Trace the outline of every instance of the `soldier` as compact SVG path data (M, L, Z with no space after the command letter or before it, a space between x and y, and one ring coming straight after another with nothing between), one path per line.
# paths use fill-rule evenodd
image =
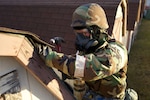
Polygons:
M102 7L99 5L95 3L88 3L90 4L85 4L80 6L74 11L72 21L71 27L72 27L76 35L76 39L75 44L77 51L77 52L75 56L70 55L66 55L62 53L58 53L54 51L50 50L52 49L48 47L44 47L41 49L39 49L40 54L45 61L48 66L53 67L54 67L60 70L64 73L73 78L80 78L85 81L85 82L88 87L87 93L84 95L83 100L123 100L125 99L126 83L126 77L128 58L126 47L114 39L111 38L108 33L107 30L109 27L105 13ZM137 100L137 96L136 92L131 89L127 94L132 95L134 96L126 98L128 100ZM134 91L131 94L130 91Z

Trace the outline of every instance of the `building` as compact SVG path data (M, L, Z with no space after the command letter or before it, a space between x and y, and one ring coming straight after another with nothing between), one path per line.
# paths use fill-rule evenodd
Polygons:
M133 42L138 29L138 27L142 18L144 3L145 5L145 0L92 0L60 0L21 0L23 1L17 0L14 1L10 0L1 0L0 7L0 26L14 29L28 31L36 34L41 37L40 38L48 43L49 43L50 39L57 36L62 37L65 39L66 43L62 44L62 52L66 53L67 54L72 54L76 53L76 51L74 47L74 42L75 36L70 26L71 22L72 14L73 12L79 5L87 3L95 2L101 5L104 9L106 13L108 20L109 27L108 31L110 35L111 35L117 40L121 42L127 47L129 53ZM72 81L67 82L72 86ZM1 46L3 42L0 42ZM61 74L59 74L59 77L61 77ZM64 85L60 86L64 88ZM56 69L57 74L59 73ZM44 79L45 75L42 79Z

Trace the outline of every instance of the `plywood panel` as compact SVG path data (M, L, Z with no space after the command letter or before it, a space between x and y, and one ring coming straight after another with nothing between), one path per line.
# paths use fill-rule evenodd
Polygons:
M65 87L67 86L64 86L64 82L63 84L58 77L54 72L52 69L45 65L45 64L42 60L37 54L37 53L34 52L32 58L31 57L29 63L26 67L27 70L44 86L55 96L60 100L74 100L74 98L70 91Z
M54 78L58 76L53 77L51 73L51 75L47 72L48 68L45 67L45 64L40 61L42 59L39 59L35 60L34 57L37 58L39 57L35 54L34 56L33 54L33 50L32 45L30 45L29 41L26 39L24 39L20 47L20 51L19 51L17 56L15 58L24 65L24 66L35 78L45 86L47 86L45 87L49 89L47 90L49 90L57 97L62 100L63 100L63 97L60 91L60 88L56 87L58 86L57 79L56 82L49 82L49 86L47 83L48 82L43 82L47 79L45 78L48 78L48 73L49 74L49 78L50 77ZM43 67L44 68L39 68L39 66ZM45 75L41 75L42 72ZM40 64L42 65L39 65Z
M26 39L25 38L21 45L20 50L18 53L18 54L15 58L22 64L23 64L26 69L43 85L45 87L55 96L59 99L62 100L73 100L74 98L70 91L64 86L63 82L61 82L57 75L54 72L51 68L48 68L48 66L46 66L44 62L34 50L32 46L28 40Z
M0 34L0 45L3 49L0 52L0 56L14 56L14 57L22 66L23 67L29 72L30 72L31 75L35 77L38 82L39 82L47 89L56 97L61 100L73 100L74 98L70 91L67 89L63 83L54 72L52 69L47 67L44 62L34 50L33 46L31 44L28 40L24 35L20 36L22 35L6 34ZM22 91L27 92L27 90L25 89ZM2 44L4 41L4 45Z
M5 34L0 32L0 56L13 56L17 55L17 54L19 50L23 40L24 40L24 36L11 34Z
M25 40L23 40L21 45L20 48L19 52L18 53L17 58L21 59L18 61L22 61L20 62L23 63L26 67L28 64L31 57L32 59L33 54L32 56L33 52L33 47L32 46L26 38L23 39Z

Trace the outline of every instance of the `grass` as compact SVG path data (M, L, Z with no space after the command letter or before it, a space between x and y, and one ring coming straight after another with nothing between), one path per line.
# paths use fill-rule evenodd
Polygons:
M127 73L128 79L127 77L128 87L131 88L132 88L137 91L137 92L139 96L139 100L150 100L150 20L143 19L140 26L134 42L131 48L129 55L128 71Z

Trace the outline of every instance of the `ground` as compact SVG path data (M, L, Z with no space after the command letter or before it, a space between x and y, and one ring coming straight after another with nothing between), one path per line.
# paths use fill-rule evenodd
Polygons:
M150 20L144 19L143 19L140 24L138 32L136 36L133 44L131 48L129 55L128 71L127 73L128 79L127 77L128 87L131 88L132 88L137 91L137 92L139 96L139 100L150 100Z

